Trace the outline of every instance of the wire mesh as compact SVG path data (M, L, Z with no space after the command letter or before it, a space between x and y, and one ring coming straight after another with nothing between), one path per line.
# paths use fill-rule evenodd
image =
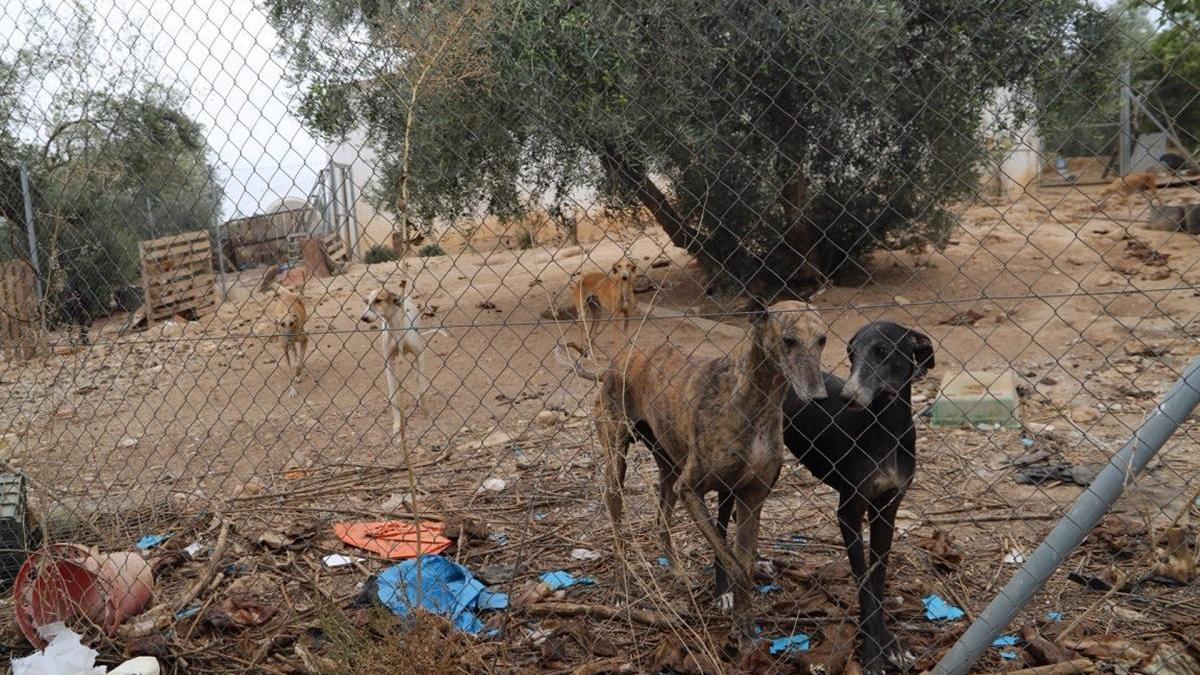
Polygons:
M168 672L920 672L932 669L1200 351L1198 13L1191 3L937 2L764 3L267 0L264 4L135 1L6 5L0 13L0 433L0 578L14 593L0 614L2 644L14 660L53 638L36 630L61 618L106 665L149 654ZM1190 419L975 669L1176 673L1198 672L1197 429Z

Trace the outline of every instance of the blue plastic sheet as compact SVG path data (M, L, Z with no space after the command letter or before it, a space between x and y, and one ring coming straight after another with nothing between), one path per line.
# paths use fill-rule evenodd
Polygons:
M166 534L145 535L136 543L136 547L140 550L147 550L160 545L171 537L171 533Z
M415 607L449 618L458 629L471 634L478 634L485 628L476 611L507 609L509 597L503 593L490 591L464 567L439 555L425 555L387 568L378 577L377 597L382 604L398 616L405 617ZM420 579L418 584L418 563L420 567Z
M1047 613L1046 618L1047 621L1056 622L1061 622L1063 619L1063 613L1056 611L1052 611Z
M566 571L559 570L545 573L541 576L540 580L549 587L551 591L555 591L567 588L577 585L592 585L596 583L594 578L586 577L576 578Z
M930 595L922 600L926 611L926 615L927 619L937 621L946 620L950 621L959 619L965 616L965 612L961 609L947 603L944 599L937 595Z
M1020 641L1018 637L1009 635L1003 635L994 639L992 643L992 647L1008 647L1017 645Z
M770 654L777 655L793 652L804 652L809 650L810 646L810 639L808 635L801 633L797 633L792 635L771 640L770 647Z
M760 585L757 589L759 593L763 594L767 594L783 590L781 586L773 583L768 584Z

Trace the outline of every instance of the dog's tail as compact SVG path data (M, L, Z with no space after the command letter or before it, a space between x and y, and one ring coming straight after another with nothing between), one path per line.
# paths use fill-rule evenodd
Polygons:
M599 382L603 380L603 375L598 373L594 370L587 367L582 363L582 355L586 353L581 347L568 341L567 345L581 354L580 359L571 359L566 353L561 342L556 342L554 350L556 358L559 362L569 368L579 377L592 381Z

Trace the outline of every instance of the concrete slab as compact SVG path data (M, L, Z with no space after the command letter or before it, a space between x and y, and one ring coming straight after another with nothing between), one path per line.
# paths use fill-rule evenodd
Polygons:
M946 377L932 408L932 425L952 428L963 425L997 424L1012 428L1019 427L1018 416L1018 396L1015 381L1010 370L1000 372L978 371L963 371Z

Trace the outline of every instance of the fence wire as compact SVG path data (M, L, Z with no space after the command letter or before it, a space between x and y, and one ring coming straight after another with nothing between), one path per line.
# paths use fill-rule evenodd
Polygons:
M263 4L136 1L92 4L49 1L0 9L0 557L0 583L13 594L0 608L0 643L15 672L47 672L80 639L104 667L147 655L166 673L644 672L648 673L921 672L932 670L1200 352L1199 13L1192 3L980 2L639 2L266 0ZM974 667L975 671L1200 673L1199 429L1190 419Z

